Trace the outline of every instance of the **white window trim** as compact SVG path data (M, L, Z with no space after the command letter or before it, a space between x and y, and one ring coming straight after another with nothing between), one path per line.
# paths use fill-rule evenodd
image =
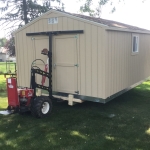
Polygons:
M132 55L138 54L139 52L139 35L137 34L132 34ZM137 47L137 51L135 53L133 50L133 37L138 37L138 39L137 44L138 42Z

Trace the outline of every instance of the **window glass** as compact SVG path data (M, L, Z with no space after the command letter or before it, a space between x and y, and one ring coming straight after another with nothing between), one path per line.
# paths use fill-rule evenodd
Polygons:
M132 51L133 53L137 53L139 50L139 39L138 35L133 35L132 38L133 39L132 42Z

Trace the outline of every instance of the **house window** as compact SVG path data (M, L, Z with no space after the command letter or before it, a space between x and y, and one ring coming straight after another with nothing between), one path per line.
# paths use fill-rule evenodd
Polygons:
M134 53L138 53L139 51L139 35L137 35L133 34L132 37L132 51L133 55Z

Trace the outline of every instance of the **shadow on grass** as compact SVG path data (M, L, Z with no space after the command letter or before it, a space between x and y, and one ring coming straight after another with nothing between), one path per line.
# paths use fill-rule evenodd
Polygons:
M59 103L53 103L53 110L51 116L48 118L41 119L37 119L31 116L30 113L23 115L16 114L9 116L0 116L0 150L11 149L15 149L21 150L32 149L73 150L93 150L105 150L112 149L110 150L123 149L127 150L134 149L142 149L144 150L149 149L150 141L150 135L146 131L150 128L149 123L150 118L149 113L150 98L148 89L142 85L142 90L135 88L124 94L105 104L96 103L90 102L85 102L81 104L78 104L72 107L67 105L67 102ZM110 117L110 114L114 114L114 117Z

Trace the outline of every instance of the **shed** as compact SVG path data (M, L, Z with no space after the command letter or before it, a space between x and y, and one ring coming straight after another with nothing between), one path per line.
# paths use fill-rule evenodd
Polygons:
M18 85L28 87L30 84L30 69L32 61L37 58L47 61L47 56L41 55L41 51L44 47L52 50L52 90L54 95L64 96L73 95L74 98L78 99L105 103L113 98L134 87L150 76L150 31L145 29L140 28L113 21L76 14L74 14L53 10L51 10L19 29L14 33L15 37L15 41L17 61ZM37 82L41 83L41 78L37 76ZM44 68L40 62L38 65Z

